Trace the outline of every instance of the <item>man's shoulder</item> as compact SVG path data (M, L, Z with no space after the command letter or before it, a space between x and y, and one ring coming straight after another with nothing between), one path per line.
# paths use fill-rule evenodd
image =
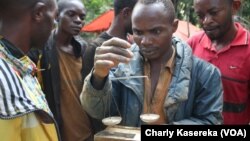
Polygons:
M110 35L106 32L102 32L97 38L97 39L108 40L112 38L113 36Z
M193 69L195 69L197 71L201 72L201 74L210 75L214 75L212 74L216 73L220 75L220 72L218 68L214 65L204 60L193 55Z
M189 42L192 40L192 41L195 40L200 40L206 35L204 31L200 31L196 33L189 37L190 38L186 41Z
M106 32L101 33L96 39L93 39L95 40L91 43L95 46L99 46L104 42L112 38L112 36L111 36Z
M82 47L87 47L88 46L88 42L87 41L83 39L83 36L82 38L79 34L78 36L74 36L74 40L79 43Z
M200 31L190 37L187 41L187 42L189 45L193 50L194 51L201 46L206 45L210 43L210 40L207 36L204 31Z
M192 50L189 45L185 42L181 40L177 39L179 38L174 38L174 40L172 41L176 42L176 48L178 56L181 56L179 57L184 59L180 59L181 61L182 62L186 64L192 64L192 69L194 72L197 71L215 70L217 71L219 69L212 64L202 59L197 57L193 54Z

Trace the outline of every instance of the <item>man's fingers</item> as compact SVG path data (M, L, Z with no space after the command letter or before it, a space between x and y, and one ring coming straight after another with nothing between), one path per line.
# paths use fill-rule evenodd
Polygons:
M96 55L95 58L95 62L100 61L105 61L111 62L114 64L109 63L114 66L111 67L117 66L119 62L126 63L128 63L129 62L131 58L125 57L124 56L112 53L107 53L105 54ZM106 63L108 62L104 62Z
M113 38L104 42L103 42L102 46L113 46L117 47L124 48L126 49L131 47L131 44L125 40L115 37L113 37Z
M99 55L109 55L114 54L129 58L132 58L133 56L133 54L130 50L118 47L110 46L102 46L97 48L96 49L96 56Z
M94 68L94 74L99 77L102 78L108 75L110 69L117 66L120 62L124 63L128 63L131 59L133 57L133 53L127 48L130 48L131 44L126 41L122 39L117 38L113 38L109 40L104 42L100 47L96 48L95 56L94 61L95 59Z
M97 77L102 78L106 77L109 73L109 71L114 65L115 64L111 61L107 60L97 60L94 65L94 73Z
M112 68L114 66L114 62L109 60L97 60L95 63L95 68L98 69L107 69L107 70Z

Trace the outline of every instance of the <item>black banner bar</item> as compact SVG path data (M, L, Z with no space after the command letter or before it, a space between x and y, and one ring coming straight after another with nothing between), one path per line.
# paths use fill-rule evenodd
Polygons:
M226 141L230 140L239 141L250 141L250 126L248 125L196 125L142 125L141 128L141 139L142 141L151 140L159 141L164 140L174 140L187 139L189 140L194 139L208 139L214 141Z

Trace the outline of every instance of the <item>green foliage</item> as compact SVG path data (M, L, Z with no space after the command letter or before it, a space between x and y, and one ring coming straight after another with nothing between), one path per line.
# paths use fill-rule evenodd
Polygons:
M249 23L250 21L250 9L249 11L250 7L250 0L244 0L242 6L242 8L241 13L242 11L241 15L247 20L248 20Z
M82 0L87 10L86 24L87 23L88 23L92 20L94 19L102 13L112 8L113 8L113 0Z
M87 10L87 15L85 21L86 25L87 24L100 15L104 12L112 8L113 8L113 0L82 0ZM96 37L98 35L95 33L90 33L82 32L81 35L85 40L89 42L90 41Z
M242 7L238 14L239 18L240 16L240 20L249 30L250 28L250 9L249 11L250 7L250 0L243 0L242 5Z
M87 11L86 23L88 23L97 17L102 13L109 9L113 8L113 0L82 0L86 7ZM197 23L197 18L192 6L193 6L193 0L172 0L175 6L176 10L176 17L179 19L189 21L193 24L195 25L199 25ZM242 7L238 14L238 20L242 22L247 27L250 29L250 0L243 0ZM91 35L86 35L89 36L93 36Z
M176 15L178 19L189 21L195 25L199 25L197 23L197 18L195 12L194 14L193 4L193 0L172 0L175 5L176 11L177 11ZM249 29L250 29L250 0L242 0L241 10L238 12L238 16L236 20L240 21L242 23Z
M195 14L192 5L193 7L193 1L191 0L174 0L175 4L176 12L176 16L177 18L182 20L189 21L195 25L197 25L197 18Z
M82 0L86 7L87 11L86 23L88 23L92 20L98 16L102 13L109 9L113 8L113 0ZM185 20L189 21L194 24L197 25L197 20L196 15L192 7L193 3L193 0L172 0L175 6L176 10L176 14L177 18L182 19L180 20ZM240 20L250 27L250 4L250 0L243 0L241 10L240 10L238 15L240 18Z

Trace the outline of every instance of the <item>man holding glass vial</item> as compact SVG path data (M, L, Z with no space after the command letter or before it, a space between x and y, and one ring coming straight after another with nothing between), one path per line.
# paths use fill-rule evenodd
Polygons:
M133 37L136 44L131 46L127 41L117 38L113 38L103 43L96 51L93 71L86 77L80 99L83 106L90 116L98 119L102 119L106 117L119 116L122 118L121 125L138 127L145 122L152 124L222 124L222 88L220 74L219 70L214 66L193 56L191 48L185 43L172 35L177 30L178 22L175 18L175 11L171 0L139 0L134 9L132 15L132 19ZM124 65L118 63L128 63L130 66L130 76L126 76L124 72ZM144 115L153 115L145 119ZM110 68L119 66L114 70Z

